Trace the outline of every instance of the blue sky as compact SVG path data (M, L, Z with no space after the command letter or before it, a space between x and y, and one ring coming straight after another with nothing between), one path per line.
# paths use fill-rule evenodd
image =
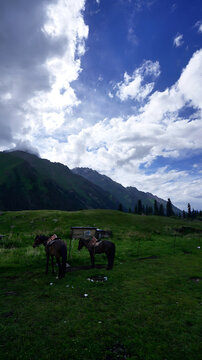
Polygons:
M70 168L81 166L92 168L126 186L134 186L143 191L152 193L165 199L169 197L176 206L186 210L188 201L194 209L202 209L202 10L201 1L175 0L43 0L27 1L1 0L0 5L0 77L0 151L13 148L39 153L41 157L66 164Z
M185 67L193 53L201 47L201 37L194 26L202 14L200 1L191 1L178 0L177 2L168 0L158 1L108 1L102 0L99 5L99 11L95 1L91 1L87 2L86 10L84 19L89 26L89 36L86 43L92 51L87 51L85 57L82 61L83 66L91 80L96 80L100 73L105 75L104 77L107 83L112 80L116 81L127 68L128 73L132 73L135 67L139 67L144 59L149 59L153 61L159 61L161 65L162 75L158 82L157 86L158 90L163 90L177 81L181 73L183 67ZM174 38L179 34L183 35L182 45L178 47L178 51L174 51L173 46ZM85 80L85 71L83 74Z

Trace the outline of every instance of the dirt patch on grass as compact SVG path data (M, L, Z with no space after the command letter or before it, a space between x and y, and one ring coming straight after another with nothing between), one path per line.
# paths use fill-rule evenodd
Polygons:
M108 278L104 275L94 275L96 276L92 276L88 278L89 281L94 282L102 282L107 281Z

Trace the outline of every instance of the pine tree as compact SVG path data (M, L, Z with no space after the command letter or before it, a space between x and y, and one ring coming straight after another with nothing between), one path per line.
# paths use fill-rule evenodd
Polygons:
M134 212L136 215L138 212L137 205L135 205Z
M119 211L123 211L123 208L122 203L120 203L118 209Z
M174 213L172 207L172 203L170 199L169 197L166 205L166 214L168 217L174 215Z
M160 216L164 216L164 209L163 204L160 204L159 210L159 214Z
M191 214L192 219L195 219L197 216L197 212L196 209L195 211L193 207Z
M188 208L188 216L190 219L191 215L191 206L189 202L187 206Z
M154 215L158 215L159 213L158 205L157 200L154 200Z
M141 200L138 200L138 204L137 208L138 214L142 214L142 204Z

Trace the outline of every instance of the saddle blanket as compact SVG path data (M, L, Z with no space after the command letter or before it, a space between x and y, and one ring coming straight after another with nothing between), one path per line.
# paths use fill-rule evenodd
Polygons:
M55 241L59 240L61 238L58 238L56 234L53 234L48 240L46 245L48 246L52 245Z
M91 240L89 241L88 246L89 247L95 247L99 245L101 241L99 241L93 236Z

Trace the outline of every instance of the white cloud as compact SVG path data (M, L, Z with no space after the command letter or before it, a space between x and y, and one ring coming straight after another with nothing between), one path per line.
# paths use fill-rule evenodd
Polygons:
M178 47L182 46L184 42L183 39L183 35L178 33L175 37L173 41L173 45L176 47Z
M186 100L187 101L191 101L191 102L194 107L199 107L197 108L202 109L202 88L201 84L202 74L202 50L199 50L194 54L189 63L182 73L182 74L178 82L178 86L179 90L184 96Z
M202 33L202 21L197 21L195 24L195 26L198 30L199 33Z
M33 146L31 142L27 140L23 141L24 140L20 140L18 141L17 141L15 146L10 150L8 151L16 151L18 150L28 152L32 154L37 155L39 157L40 155L38 149L34 146Z
M61 127L65 120L65 115L71 111L72 107L76 106L80 103L76 96L75 92L71 86L71 82L77 79L81 70L80 60L79 56L83 55L85 51L85 46L84 41L88 36L88 28L84 23L83 16L81 15L81 11L84 7L84 1L82 0L76 2L60 0L55 4L49 5L47 9L48 20L45 24L43 29L47 34L47 35L55 38L62 37L66 38L66 48L64 51L63 56L55 56L47 60L46 67L52 80L51 90L48 92L40 92L36 94L36 96L29 100L29 104L33 110L37 110L40 117L41 117L43 126L47 132L56 130L56 129Z
M7 103L7 101L12 99L12 94L10 92L6 92L1 95L1 99L2 101L6 101Z
M71 113L72 109L80 103L73 88L70 84L77 79L81 71L81 57L85 52L85 41L88 36L88 26L85 25L82 12L84 10L85 0L78 0L74 2L70 0L59 0L47 2L43 0L37 0L30 5L22 0L21 5L13 8L16 24L20 21L20 26L16 26L15 35L10 27L6 34L8 53L8 59L4 59L6 51L1 51L0 68L1 81L0 88L0 96L1 108L0 113L1 137L1 144L12 144L18 141L23 128L23 136L27 141L31 133L37 137L42 133L53 133L67 122L67 115ZM5 28L10 24L10 12L10 7L6 6L3 21L7 22ZM30 15L22 22L22 17L26 9ZM22 29L23 35L19 33Z
M190 175L188 171L169 170L165 167L157 169L155 173L149 175L140 167L143 163L147 168L159 157L179 159L189 153L202 150L201 140L202 136L201 115L198 109L201 109L202 90L200 78L202 59L202 49L193 55L177 82L170 88L162 92L156 91L150 96L138 115L125 117L107 118L68 137L68 142L64 144L61 151L60 142L54 141L54 151L46 151L43 155L54 161L58 160L58 155L60 151L60 161L67 164L71 168L78 166L87 166L106 174L124 185L136 186L139 190L149 191L166 199L170 197L177 200L176 205L186 207L187 197L196 209L201 200L196 198L194 187L202 185L202 180ZM197 109L197 115L194 121L177 115L181 109L188 105ZM129 81L125 76L125 82Z
M160 74L160 67L158 62L153 62L149 60L148 61L144 61L144 62L141 67L137 68L133 73L132 76L128 75L126 71L124 74L124 79L122 82L118 83L116 87L118 88L116 95L122 100L120 101L124 101L130 98L133 99L140 101L145 99L152 91L154 87L154 82L146 83L145 85L145 80L149 78L157 78Z

